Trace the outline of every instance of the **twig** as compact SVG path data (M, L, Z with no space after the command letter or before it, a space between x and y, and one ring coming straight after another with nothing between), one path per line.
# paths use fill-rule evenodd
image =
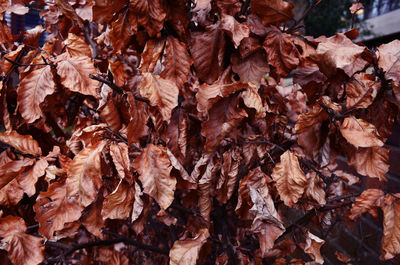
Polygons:
M107 127L106 126L106 131L110 133L119 139L126 144L131 146L136 149L136 150L141 152L142 150L141 148L132 143L133 144L129 144L126 138L123 137L120 133L116 132L114 132L111 128Z
M298 24L304 20L309 14L312 10L313 9L318 5L320 1L316 0L313 0L312 4L311 5L304 13L301 18L295 21L295 25L294 23L286 32L290 33L290 32L296 28Z
M157 253L165 255L169 255L169 250L161 249L160 248L149 245L143 244L135 240L125 236L119 234L114 232L105 230L103 233L106 234L116 237L116 240L121 240L118 242L123 242L127 244L133 245L140 249L145 250L151 251Z
M5 60L9 62L18 66L41 66L50 65L45 63L33 64L22 64L10 59L6 57L4 57Z
M342 196L337 196L327 200L327 202L341 201L339 200L355 197L357 197L362 193L360 192L356 193L353 193L341 195Z
M74 252L81 249L90 248L96 246L105 246L112 245L118 243L123 242L125 241L121 238L115 238L117 239L113 239L94 241L81 244L74 245L66 252L65 252L63 256L68 256L72 254Z
M85 25L84 29L84 33L85 37L89 43L92 49L92 53L94 59L95 58L97 57L97 45L93 40L90 35L89 30L89 23L86 22Z

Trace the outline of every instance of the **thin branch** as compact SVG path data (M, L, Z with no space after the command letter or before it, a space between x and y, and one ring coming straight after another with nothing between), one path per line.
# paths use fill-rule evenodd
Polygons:
M327 202L341 201L339 200L350 198L357 197L362 193L360 192L356 193L345 194L340 196L338 196L334 197L327 200Z
M84 33L85 37L89 43L92 49L92 53L94 59L95 58L97 57L97 45L93 40L90 35L89 28L89 26L90 24L86 22L85 25L84 29Z
M41 66L50 65L45 63L33 64L22 64L10 59L6 57L4 57L5 60L11 63L20 67L23 66Z
M68 256L72 254L74 252L81 249L90 248L96 246L105 246L112 245L117 243L124 242L124 240L120 238L115 238L117 239L113 239L94 241L85 243L74 245L66 252L65 252L63 256Z
M298 24L302 22L309 14L319 3L321 1L315 0L313 0L312 4L311 5L304 13L301 18L295 21L295 25L294 23L286 32L290 33L292 31L298 26Z
M143 150L141 148L132 143L133 144L129 144L126 138L123 137L120 133L116 132L114 132L111 128L107 127L105 128L107 132L111 133L111 134L119 139L126 144L130 146L131 146L138 151L142 152L141 151Z

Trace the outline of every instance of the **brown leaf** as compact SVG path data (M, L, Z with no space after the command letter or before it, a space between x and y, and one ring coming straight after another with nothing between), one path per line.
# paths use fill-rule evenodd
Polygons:
M37 160L35 164L21 172L17 178L16 179L18 183L20 186L29 197L33 196L36 192L36 190L35 185L38 179L45 174L45 171L48 166L48 163L46 159L42 158L38 160Z
M350 80L346 85L346 92L347 96L346 101L346 106L348 109L353 108L366 108L371 105L377 95L380 88L380 82L376 81L374 76L369 74L363 73L356 73Z
M385 200L385 204L383 208L382 207L383 213L383 234L381 246L382 248L381 259L386 260L394 258L396 255L400 254L400 202L398 199L400 195L399 193L395 193L396 198L390 194L386 195Z
M398 101L400 101L400 44L400 40L395 40L387 44L384 44L378 47L379 56L378 65L380 67L385 71L385 77L392 80L392 84L394 93Z
M120 178L123 179L128 175L130 174L130 163L128 151L128 145L124 143L112 143L110 146L110 154L112 158L114 164Z
M72 57L92 57L92 53L90 49L88 43L87 45L84 39L70 32L69 34L68 32L68 37L64 42L65 46L66 44L67 51L71 58Z
M249 83L247 89L240 94L241 98L242 98L245 106L249 108L252 108L256 110L255 119L260 119L265 118L266 114L266 110L263 105L262 99L258 93L258 88L253 83Z
M67 196L77 197L81 205L85 207L92 203L95 199L100 188L104 184L102 183L101 164L100 166L101 153L106 143L104 140L95 145L89 146L80 151L68 165L67 172L68 177L66 181Z
M172 111L178 104L178 98L179 90L175 84L172 81L164 79L156 75L152 75L151 73L143 73L143 79L142 84L140 88L140 92L141 96L142 96L150 101L151 106L156 107L162 116L163 120L169 122L171 115Z
M250 11L255 14L256 14L261 18L264 25L275 24L288 21L293 18L293 6L291 3L281 0L251 0L251 7Z
M336 34L336 35L325 40L319 44L315 54L311 55L312 59L317 63L322 73L329 77L336 75L337 69L341 69L350 77L357 72L363 70L369 63L363 59L362 55L365 51L366 48L355 44L348 38L343 34Z
M14 131L10 131L8 132L0 133L0 142L2 142L7 144L13 147L22 153L29 154L36 156L42 155L42 151L37 141L33 139L34 138L30 135L20 135L18 132Z
M99 249L99 253L98 258L97 260L103 262L99 264L118 265L129 265L129 259L124 255L118 251L113 249L109 249L102 247L104 248Z
M315 125L323 121L328 118L327 114L324 110L319 104L315 104L310 111L300 114L296 122L295 129L297 134L303 133L307 131L313 127Z
M170 251L169 255L170 261L170 265L195 265L201 248L206 241L209 236L208 229L201 229L198 233L195 238L187 238L183 240L179 240L175 241L173 246Z
M133 185L129 185L127 181L122 181L114 192L110 194L105 198L102 209L101 214L104 220L108 218L111 219L123 219L128 218L132 216L133 205L135 200L135 188ZM136 214L140 215L140 212L138 212Z
M356 147L366 147L383 146L383 143L377 130L375 126L361 119L358 119L353 116L349 116L351 117L346 117L340 127L340 131L344 138L350 143Z
M44 260L44 245L42 245L42 238L31 235L25 233L27 229L26 225L24 221L21 217L13 216L8 216L0 219L0 237L2 238L1 242L3 246L2 249L5 249L8 253L9 257L15 265L36 265L40 263Z
M320 205L325 205L326 203L325 196L326 196L325 192L323 188L324 187L322 179L319 177L317 175L314 171L312 171L309 176L307 185L304 192L304 197L309 200Z
M240 78L240 82L246 83L248 82L252 82L258 85L261 83L261 80L266 73L269 72L269 67L265 55L263 51L259 51L242 60L237 56L232 56L231 59L232 67L232 71L238 74Z
M33 159L28 158L24 158L20 160L11 160L7 162L6 162L0 166L0 177L1 175L0 182L0 190L16 177L25 169L30 166L34 164L35 160Z
M242 39L249 37L250 29L247 23L239 23L234 17L230 15L222 14L221 23L221 29L225 31L231 38L236 48L239 46Z
M130 8L133 12L137 14L139 19L139 23L145 28L150 37L159 36L162 29L164 25L164 21L166 17L166 11L164 6L164 2L160 0L131 0L129 4L130 4Z
M102 24L105 22L109 23L115 13L116 13L121 9L122 9L125 4L124 2L117 0L96 0L94 5L92 9L93 9L93 21L95 21L100 24Z
M176 38L171 36L167 36L163 59L164 70L161 72L160 77L173 81L180 89L188 79L190 71L190 67L193 62L192 58L189 55L185 43L181 42Z
M291 35L281 32L278 28L274 27L270 27L265 40L263 46L267 54L268 63L276 68L277 75L286 76L295 68L299 65L300 61L300 55L294 43Z
M94 235L100 238L103 238L103 230L105 225L104 224L103 218L101 214L103 202L104 198L103 199L103 194L99 193L96 199L92 204L85 208L79 221L77 222L72 222L74 223L78 223L78 229L80 225L80 224L84 225L87 230ZM61 231L60 233L56 233L58 238L59 236L60 238ZM72 225L71 230L74 231L74 225ZM63 231L67 230L67 226Z
M353 220L358 219L363 213L367 212L373 216L373 217L377 218L378 214L377 209L379 207L383 207L384 201L384 194L382 190L378 189L367 189L362 192L360 196L358 196L352 206L351 211L349 218Z
M110 99L106 104L101 111L100 116L105 123L114 131L119 131L121 128L121 121L118 109L115 105L112 99Z
M390 148L383 146L385 147L380 147L360 148L353 153L348 159L349 165L353 166L359 174L373 178L377 178L381 181L387 181L385 174L389 171L389 156Z
M216 187L217 198L221 205L226 203L231 197L235 189L238 177L239 167L241 159L240 153L238 149L233 148L226 152L222 154L223 161L221 169L221 173L217 182Z
M97 89L98 89L98 82L88 77L91 74L96 75L96 70L91 62L90 58L83 56L77 57L73 57L61 56L57 65L57 74L60 76L62 85L69 89L71 91L81 93L81 94L94 96L95 98L99 97Z
M183 163L186 156L187 145L188 141L188 118L185 112L180 108L176 108L172 114L171 121L168 126L167 132L168 138L168 147L181 163Z
M280 159L281 161L277 164L275 166L271 175L276 184L277 189L281 198L287 206L292 207L298 200L302 195L307 184L307 179L304 173L301 168L297 156L292 151L287 151L281 155Z
M138 142L140 138L148 134L148 130L147 121L149 117L147 106L147 104L143 102L136 102L133 98L132 94L128 94L128 99L130 106L129 111L131 118L128 125L127 130L127 135L129 144Z
M53 233L63 229L66 223L72 222L77 220L80 218L83 208L79 202L78 197L74 196L67 196L67 189L64 181L59 181L51 184L47 192L41 192L38 197L34 206L35 216L35 220L37 220L40 225L38 232L46 238L51 240L53 237Z
M149 73L153 72L160 58L162 52L163 52L166 42L165 40L155 39L149 39L146 43L142 54L141 55L141 61L139 69L144 72L149 72Z
M304 251L310 255L317 264L322 264L324 263L324 259L320 252L320 249L325 242L325 241L308 231L307 235L306 236L306 245L304 249Z
M223 139L235 128L241 123L244 118L248 116L246 112L242 109L238 108L239 99L236 95L232 95L219 101L210 109L209 114L209 119L203 123L201 133L206 138L206 142L205 147L206 152L213 152Z
M220 28L220 23L216 23L206 27L206 32L201 32L199 31L192 33L192 42L190 48L191 53L194 61L194 67L199 78L203 81L209 84L213 83L220 76L224 69L223 64L225 45L225 40L223 31Z
M53 94L55 91L55 84L53 80L53 76L50 65L45 67L41 68L33 71L22 79L18 88L18 103L20 112L22 116L28 123L32 123L38 119L45 116L44 115L39 105L44 101L46 96Z
M143 186L144 192L155 199L163 210L167 209L173 201L176 184L176 179L170 175L171 168L171 163L168 156L166 148L158 145L149 144L135 160L132 165L137 170L140 175L139 178Z
M117 19L110 24L112 28L110 34L110 39L115 52L120 51L126 47L130 40L133 35L137 32L138 25L138 19L137 15L132 12L128 7L123 12L119 13Z
M260 243L261 255L264 256L274 245L275 240L285 231L285 228L281 221L279 216L276 210L272 199L267 188L265 188L261 191L250 187L250 196L254 206L250 209L250 213L255 216L251 227L252 231L258 234L259 242ZM264 196L259 193L262 192Z
M112 72L114 79L115 84L118 86L124 86L127 79L128 79L128 76L127 72L124 71L125 65L125 64L118 60L118 59L114 61L115 60L108 60L109 64L111 73Z

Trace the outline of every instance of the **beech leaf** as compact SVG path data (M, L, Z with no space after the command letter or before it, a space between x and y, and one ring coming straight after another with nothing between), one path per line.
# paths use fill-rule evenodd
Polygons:
M30 135L22 135L15 131L10 131L8 132L0 133L0 142L6 143L7 144L13 147L19 151L23 153L30 154L36 156L42 155L42 151L37 141L33 139L34 138Z
M352 116L350 117L346 117L340 126L340 131L344 138L350 143L356 147L370 147L383 146L383 143L379 134L375 126L361 119L358 119Z

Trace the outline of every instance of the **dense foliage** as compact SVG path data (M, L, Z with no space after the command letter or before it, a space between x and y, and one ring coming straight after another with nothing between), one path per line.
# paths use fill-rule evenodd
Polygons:
M339 223L353 229L352 224L363 215L383 216L380 260L390 260L400 253L400 194L385 190L386 174L389 168L389 148L385 146L398 112L400 96L400 41L396 40L372 50L353 42L358 33L356 29L329 37L314 38L297 34L299 21L293 21L292 4L281 0L129 0L46 1L47 7L41 14L46 24L14 37L3 18L0 29L1 58L0 115L3 129L0 135L0 211L1 263L26 264L248 264L323 264L324 258L320 251L333 225ZM26 13L22 1L11 5L8 0L0 3L2 18L6 12ZM338 250L336 262L353 263L357 261ZM43 47L38 47L38 39L45 29L49 34ZM350 12L359 8L356 2Z

